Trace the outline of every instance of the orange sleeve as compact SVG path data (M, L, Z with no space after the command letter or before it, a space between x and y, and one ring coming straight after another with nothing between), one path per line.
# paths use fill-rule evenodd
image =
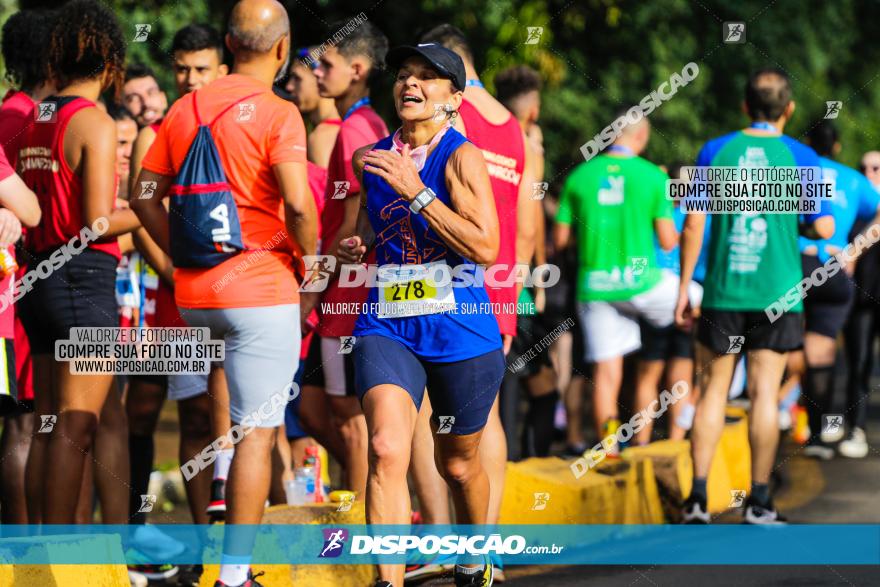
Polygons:
M171 150L168 140L168 133L167 129L172 126L175 115L176 107L180 101L170 109L170 110L163 121L152 144L142 160L142 168L155 173L168 176L175 176L177 172L174 167Z
M270 166L288 162L306 163L306 130L301 116L298 110L291 104L284 102L278 105L276 113L272 118L276 123L269 136L269 152Z

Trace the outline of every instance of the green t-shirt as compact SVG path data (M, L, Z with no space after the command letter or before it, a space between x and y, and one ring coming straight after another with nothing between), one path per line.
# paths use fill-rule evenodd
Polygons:
M672 204L665 196L668 177L659 167L639 157L623 157L600 155L578 166L567 179L563 188L556 222L573 227L578 249L579 265L576 290L578 301L623 301L649 289L659 282L660 272L656 261L654 219L672 219Z
M714 215L711 225L706 278L704 284L703 307L720 310L761 312L803 278L798 241L798 214L731 213ZM820 160L812 149L784 135L768 135L758 136L738 131L708 142L699 153L696 165L701 166L763 167L782 166L821 167ZM788 312L802 312L803 306L800 300ZM826 213L806 216L809 222Z

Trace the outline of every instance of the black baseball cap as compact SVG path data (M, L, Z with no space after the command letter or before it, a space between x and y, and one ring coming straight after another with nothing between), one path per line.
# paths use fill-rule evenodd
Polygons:
M389 68L397 69L407 59L414 56L420 56L427 60L442 76L450 79L457 89L463 91L466 86L466 74L462 59L454 52L436 43L428 43L415 46L401 46L391 49L386 56L386 62Z

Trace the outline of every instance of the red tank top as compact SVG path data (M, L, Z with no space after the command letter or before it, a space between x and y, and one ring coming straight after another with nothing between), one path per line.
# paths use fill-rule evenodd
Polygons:
M19 145L19 162L23 180L36 193L42 212L40 225L27 231L27 245L35 253L47 252L69 242L74 237L79 237L84 225L82 214L82 180L67 164L63 151L64 138L67 127L74 114L85 108L94 107L94 103L81 97L55 97L44 100L41 104L55 103L54 119L47 122L38 121L31 125L26 135ZM89 242L89 248L107 253L119 259L121 255L116 237ZM115 192L106 195L115 203Z
M500 125L489 123L466 98L460 106L459 113L465 126L468 140L481 149L485 158L499 218L500 242L499 251L495 264L505 266L503 270L493 271L495 279L502 283L511 282L511 286L499 287L486 286L486 290L493 305L501 334L516 335L516 287L511 278L515 269L516 259L517 202L525 159L525 149L521 128L513 116Z

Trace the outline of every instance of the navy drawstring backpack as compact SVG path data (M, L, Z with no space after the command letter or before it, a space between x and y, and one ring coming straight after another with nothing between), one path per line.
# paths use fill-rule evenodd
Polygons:
M263 92L257 92L227 106L209 124L203 124L197 104L197 91L193 95L193 103L198 129L170 192L171 196L169 211L170 235L173 266L180 268L212 268L247 249L243 243L237 206L227 180L211 130L217 120L236 105Z

